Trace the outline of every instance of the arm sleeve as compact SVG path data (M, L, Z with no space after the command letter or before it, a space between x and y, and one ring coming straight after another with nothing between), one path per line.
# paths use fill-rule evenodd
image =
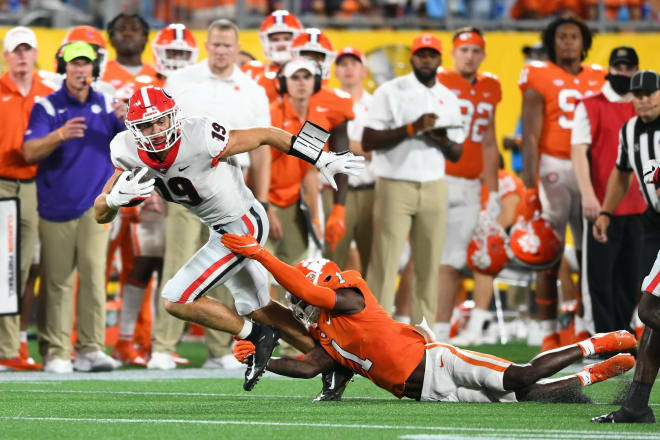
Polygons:
M628 145L627 140L625 134L630 121L627 121L622 127L619 133L619 144L617 158L616 162L616 166L619 170L628 172L633 171L633 169L628 158Z
M592 140L591 135L591 127L584 103L583 102L579 102L574 113L573 124L571 135L571 145L580 144L591 144Z
M259 262L271 273L282 287L304 301L311 305L330 310L334 308L336 301L336 294L334 290L324 287L316 286L309 280L305 276L302 272L278 259L268 252L264 252L265 256L259 258Z
M34 105L30 115L28 126L24 136L24 141L42 138L49 134L55 127L53 127L53 118L51 118L43 104L40 102ZM46 105L50 105L49 101Z

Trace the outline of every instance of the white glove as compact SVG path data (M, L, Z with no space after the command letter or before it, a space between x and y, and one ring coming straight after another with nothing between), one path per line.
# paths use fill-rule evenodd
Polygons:
M140 183L141 178L148 172L148 168L144 167L133 177L131 171L124 171L118 178L111 191L106 197L106 203L110 209L116 210L123 206L127 205L132 202L136 202L142 200L146 200L154 189L155 179L152 178L145 182Z
M655 184L658 183L658 171L660 168L660 160L651 159L646 162L643 168L644 182L648 184L653 183Z
M489 192L489 197L486 206L486 211L492 220L497 221L501 213L501 205L499 193L495 191Z
M337 186L333 175L340 173L348 174L357 176L365 167L365 158L362 156L356 156L349 151L346 151L338 153L322 151L315 165L331 185L334 190L337 191Z

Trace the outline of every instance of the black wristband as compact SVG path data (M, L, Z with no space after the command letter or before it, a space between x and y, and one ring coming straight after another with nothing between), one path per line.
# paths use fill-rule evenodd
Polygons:
M269 202L259 201L259 202L263 207L266 212L268 212L269 206Z
M598 215L601 216L603 215L608 217L611 221L612 217L612 214L608 212L604 211L600 211Z

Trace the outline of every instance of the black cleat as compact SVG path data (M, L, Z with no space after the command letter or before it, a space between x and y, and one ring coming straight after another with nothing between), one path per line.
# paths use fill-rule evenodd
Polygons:
M354 372L338 365L333 368L323 373L322 374L322 383L323 387L321 393L313 401L340 401L342 396L349 381L351 381L354 374Z
M621 407L620 409L604 415L592 418L591 421L595 423L654 423L656 422L654 414L651 408L648 407L640 411L634 411L625 407Z
M252 341L255 346L255 354L250 356L248 360L248 366L245 375L245 380L243 386L244 390L251 391L265 371L268 362L272 355L274 348L278 345L279 333L274 327L267 325L261 325L257 328L258 332Z

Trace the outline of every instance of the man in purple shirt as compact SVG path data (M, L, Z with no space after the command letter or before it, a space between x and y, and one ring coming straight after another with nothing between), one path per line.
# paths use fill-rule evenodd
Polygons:
M40 349L44 359L44 371L66 373L75 369L79 371L110 371L117 367L117 363L104 353L105 325L105 263L109 229L95 222L92 211L94 200L114 171L110 159L109 145L114 135L126 129L121 120L126 109L113 105L112 99L91 89L96 54L92 46L84 42L73 42L66 46L62 53L66 66L66 79L60 89L35 103L24 139L23 152L28 163L40 162L36 177L40 235L46 295L45 321L40 323ZM71 336L73 324L73 284L77 269L79 276L76 315L78 337L75 349L75 361L71 362Z

